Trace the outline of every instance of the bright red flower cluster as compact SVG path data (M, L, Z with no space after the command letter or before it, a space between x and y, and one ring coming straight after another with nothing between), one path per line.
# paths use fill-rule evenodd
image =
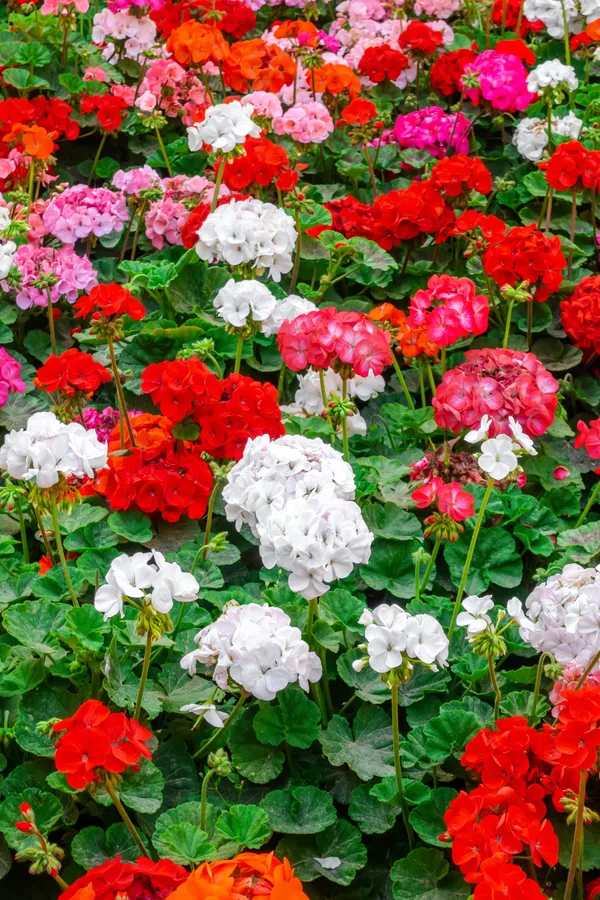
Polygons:
M58 771L65 774L68 784L75 789L82 789L88 784L101 782L100 771L121 774L129 767L136 768L141 757L152 758L146 743L153 735L136 720L128 718L124 713L113 713L100 701L91 699L82 704L74 715L53 725L53 730L62 735L56 745L55 762Z
M447 275L433 275L428 282L427 289L417 291L410 302L409 326L414 327L426 326L428 338L440 347L447 347L468 336L483 334L488 328L489 305L487 296L477 294L475 284L469 278L457 278Z
M412 492L411 496L418 508L424 509L435 503L439 512L450 517L455 522L462 522L475 514L474 499L470 493L464 490L459 482L455 481L446 484L440 476L435 476Z
M492 175L479 157L472 158L464 154L457 154L451 157L445 157L435 164L431 173L431 182L444 193L447 198L454 198L463 196L471 191L476 191L482 194L488 194L492 188Z
M72 348L59 355L51 354L43 365L37 371L34 381L35 386L51 393L59 391L68 398L79 397L83 399L89 399L94 392L103 384L112 380L112 375L104 366L94 360L91 354Z
M296 372L311 366L317 369L325 369L332 367L338 371L345 367L360 376L379 375L385 367L392 364L389 333L381 330L364 314L355 312L340 312L333 307L325 307L297 317L283 323L278 334L278 345L286 367Z
M478 52L477 48L473 49L464 48L454 51L450 51L439 56L434 62L430 71L430 82L433 90L445 97L449 97L456 93L460 93L462 89L460 82L466 65L473 62Z
M458 217L455 224L455 235L467 238L472 245L465 255L471 255L475 252L480 253L486 250L489 244L499 242L506 232L506 224L496 216L483 214L475 210L467 210Z
M165 858L155 862L143 857L135 863L122 862L121 857L117 857L89 870L85 875L73 882L61 896L61 900L70 900L77 897L80 891L89 886L93 888L95 900L114 900L125 897L135 900L163 900L172 894L177 887L187 880L189 873L182 867Z
M432 28L429 24L413 19L409 23L398 39L398 44L400 48L417 57L424 57L433 55L443 44L443 34L440 30Z
M511 228L505 235L489 246L483 257L484 270L501 288L506 285L512 286L526 280L534 297L539 303L547 300L549 296L558 290L562 282L562 271L566 264L559 237L547 235L537 229L534 223L527 226Z
M436 243L442 243L452 233L455 223L455 216L452 210L446 203L439 189L429 179L421 182L413 182L407 189L399 191L391 191L376 198L373 205L373 214L382 232L382 238L377 241L386 249L390 249L403 241L407 241L422 235L432 235Z
M126 115L127 103L121 98L108 93L103 95L87 95L81 98L80 110L85 115L95 113L98 123L105 132L110 132L117 131L120 127Z
M268 382L262 383L240 374L232 374L222 381L213 375L199 359L192 358L152 364L145 369L142 375L142 391L150 394L155 405L174 422L180 422L190 415L200 428L199 440L193 447L220 459L240 459L247 441L265 433L275 440L286 432L282 424L276 386Z
M485 414L492 419L490 434L509 433L508 417L513 416L529 436L541 436L551 425L556 412L558 383L533 354L507 349L470 350L465 353L466 361L445 374L432 401L437 425L457 433L478 425Z
M545 735L528 726L526 718L517 716L497 721L495 730L485 728L468 743L461 764L481 777L481 784L469 793L463 791L452 801L444 818L447 829L444 839L452 839L452 857L468 883L475 884L474 900L503 900L508 896L517 900L542 900L543 895L536 881L528 878L523 870L513 861L513 857L529 852L535 866L556 865L558 858L558 839L549 820L543 797L552 793L555 785L550 767L545 765L546 753L539 753L539 744L544 741ZM567 777L565 787L570 787L571 782Z
M256 15L251 8L240 0L213 0L193 0L189 6L199 10L203 9L209 11L214 10L221 15L217 23L220 30L239 40L256 27Z
M290 162L284 148L263 137L257 138L247 137L244 143L244 155L237 157L226 163L223 176L223 181L226 186L234 191L243 190L253 183L264 187L270 185L277 177L290 168Z
M586 423L580 420L577 424L578 434L574 442L574 446L578 449L583 447L592 459L600 459L600 419L596 419Z
M549 161L540 164L540 168L545 170L546 179L549 185L556 191L572 191L579 192L585 189L596 190L600 181L600 151L587 150L577 139L558 145Z
M0 101L0 156L8 154L9 149L2 139L12 131L14 125L22 124L33 125L44 128L47 132L56 132L56 136L63 136L68 140L75 140L79 134L79 125L69 116L73 111L72 107L62 99L50 98L41 95L30 100L12 98Z
M587 276L582 279L571 296L560 303L562 325L567 335L574 344L584 351L584 357L589 358L592 353L600 353L600 276Z
M166 417L149 414L140 414L131 419L136 446L128 456L109 455L121 448L119 428L114 428L109 445L108 468L98 472L94 484L94 490L106 497L112 510L136 508L147 514L159 513L165 521L176 522L185 514L193 519L200 519L205 513L212 488L212 474L199 446L176 441L172 433L173 423ZM128 435L125 443L131 449Z
M135 320L141 320L145 315L145 309L141 302L134 297L129 290L116 283L96 285L87 296L83 296L74 304L75 318L84 318L91 316L95 319L116 317L126 315Z
M404 54L387 44L367 48L359 62L357 71L360 75L368 77L373 82L378 84L387 80L395 81L403 70L409 67L409 61Z

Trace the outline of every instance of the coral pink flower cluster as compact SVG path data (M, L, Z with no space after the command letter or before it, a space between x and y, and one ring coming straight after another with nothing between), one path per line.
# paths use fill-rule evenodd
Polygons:
M600 419L595 419L586 424L584 421L578 421L577 425L578 433L573 445L578 449L584 447L591 459L600 459Z
M145 112L151 112L158 107L169 119L182 114L183 125L192 125L200 108L206 103L206 91L199 78L192 72L185 69L174 60L161 58L152 61L148 67L137 94L133 99L135 106Z
M182 229L192 209L200 203L211 204L215 185L204 176L177 176L161 180L160 186L164 191L164 196L151 203L145 218L145 227L146 235L157 250L163 249L165 245L182 245ZM229 196L230 190L224 185L220 185L219 197Z
M494 109L512 113L524 110L535 100L535 96L527 88L527 71L522 61L512 54L499 53L494 50L486 50L475 58L473 62L466 65L461 85L464 85L465 76L476 74L479 82L479 88L465 87L465 97L477 105L487 102Z
M428 151L433 157L440 158L446 156L450 147L457 153L468 153L469 149L468 135L470 124L468 119L461 113L449 114L437 106L430 106L398 117L392 131L384 136L389 141L395 142L403 149L416 149Z
M449 516L454 522L461 522L475 514L474 499L472 495L464 489L459 482L444 483L440 476L434 476L431 480L417 488L411 495L418 508L423 509L436 503L439 512Z
M429 339L441 347L447 347L468 336L483 334L488 328L489 305L487 296L477 294L475 284L469 278L457 278L447 275L433 275L428 282L427 289L418 291L411 300L408 323L417 327L425 325Z
M113 177L112 182L113 186L118 190L128 195L137 195L143 190L148 190L160 184L161 179L158 173L150 166L144 165L143 167L130 169L126 171L121 169L117 171Z
M29 243L19 246L14 257L14 264L18 269L20 281L16 297L17 306L22 309L28 309L33 306L45 307L48 302L48 291L53 304L62 298L73 304L78 299L80 292L87 292L97 285L97 274L87 256L79 257L71 247L64 247L56 250L49 247L42 247ZM52 284L45 287L40 286L40 278L52 274L57 280ZM8 290L7 282L2 282L3 290Z
M125 198L120 194L103 187L93 188L79 184L69 188L52 199L43 215L43 221L48 233L59 239L65 245L72 246L80 239L86 240L91 234L98 237L121 231L129 218Z
M0 406L3 406L6 402L10 393L23 393L26 386L20 376L21 364L15 359L2 347L0 347Z
M437 425L457 433L477 426L485 414L491 418L490 436L502 433L511 434L508 419L511 415L529 436L541 436L551 425L556 412L558 383L533 354L506 349L467 350L464 363L446 373L432 401Z
M379 330L375 324L363 314L354 312L339 312L333 307L325 307L297 317L282 324L278 334L278 344L285 364L293 371L299 371L309 366L319 369L339 368L343 365L350 366L354 374L362 376L379 375L385 367L392 364L389 333Z
M302 103L298 103L288 109L280 116L274 118L272 124L274 132L278 135L287 134L294 140L304 144L311 143L320 144L333 132L334 128L333 120L326 107L319 101L310 101Z

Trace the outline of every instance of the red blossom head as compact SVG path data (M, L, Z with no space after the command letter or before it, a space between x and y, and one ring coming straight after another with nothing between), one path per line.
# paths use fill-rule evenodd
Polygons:
M132 863L123 862L118 856L91 869L83 876L75 881L61 896L61 900L71 900L78 896L78 892L91 885L96 900L114 900L118 897L127 897L133 900L164 900L181 884L186 881L189 873L182 867L165 858L155 862L143 857Z
M577 424L578 434L574 442L574 446L578 449L583 447L592 459L600 459L600 418L586 423L580 420Z
M559 289L562 282L562 271L566 265L566 260L562 251L559 237L546 235L533 225L512 228L502 237L488 247L483 258L483 264L486 272L501 288L507 285L513 287L518 283L527 281L531 291L537 301L543 302Z
M569 191L580 192L586 189L596 190L600 181L600 152L586 149L579 141L573 140L559 145L554 151L549 161L540 165L545 171L546 179L549 185L556 191Z
M94 360L91 354L83 352L74 347L57 356L52 353L43 365L37 371L34 381L35 386L51 393L59 391L67 397L71 398L80 393L88 398L103 384L112 380L112 374L103 366Z
M449 198L455 198L473 191L483 194L488 194L492 188L492 175L479 157L471 158L464 154L457 154L451 157L445 157L435 164L431 173L432 183L437 187Z
M584 351L584 355L587 359L594 353L600 353L600 276L585 276L578 285L572 295L560 303L561 315L561 322L567 335L575 345Z
M401 49L418 58L430 57L443 45L443 34L439 29L435 29L425 22L413 19L409 21L408 25L400 35L398 40L398 44Z
M370 47L366 49L358 64L358 71L360 75L367 77L376 84L386 81L396 81L403 70L409 67L409 61L404 54L387 44Z
M96 313L106 318L116 317L126 315L135 320L141 320L145 315L145 308L129 291L121 285L114 283L98 285L91 290L89 295L81 297L74 305L76 311L75 318L92 316Z

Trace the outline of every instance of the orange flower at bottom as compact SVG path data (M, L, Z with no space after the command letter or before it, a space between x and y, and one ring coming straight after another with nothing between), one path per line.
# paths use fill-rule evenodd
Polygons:
M94 889L91 884L81 889L74 895L73 894L72 900L96 900L96 894Z
M230 860L205 863L193 872L184 884L180 885L170 896L170 900L242 900L259 895L266 900L309 900L303 890L300 880L296 878L288 860L281 862L272 854L259 854L248 852L239 855Z

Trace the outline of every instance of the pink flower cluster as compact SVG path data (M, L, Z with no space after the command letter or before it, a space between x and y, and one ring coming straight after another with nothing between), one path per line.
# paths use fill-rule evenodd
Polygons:
M4 348L0 346L0 406L4 405L10 393L23 393L25 389L25 384L20 377L21 365L18 361L8 354Z
M181 230L191 210L201 202L211 204L215 185L204 176L192 176L179 175L171 178L162 179L161 186L165 192L163 197L151 203L145 218L145 227L146 235L156 249L161 250L166 244L182 245ZM226 186L220 185L219 197L228 196L230 192Z
M155 42L157 33L156 26L150 17L135 15L122 11L114 12L107 8L102 10L94 16L92 32L92 40L95 45L103 45L102 55L105 60L113 60L114 56L125 57L136 60L145 51L151 50Z
M282 116L283 110L280 100L276 95L266 91L256 91L246 95L239 100L244 104L250 104L258 115L270 119Z
M459 482L445 483L439 476L435 476L412 492L411 496L418 508L423 509L428 507L435 503L439 512L449 516L454 522L461 522L475 514L474 501L473 495L463 489Z
M93 188L78 184L53 197L43 215L43 222L48 232L60 240L65 245L72 246L80 239L85 239L92 235L99 237L122 230L128 219L127 205L123 195L103 187Z
M287 134L294 140L304 144L312 143L321 144L334 130L334 122L325 105L318 101L309 101L302 103L298 103L287 110L280 116L273 119L272 124L274 132L278 135Z
M578 433L575 439L574 445L576 449L584 448L588 454L592 459L600 459L600 419L591 420L587 423L581 420L577 422Z
M42 15L57 15L63 11L63 8L66 12L71 6L76 12L85 13L89 10L89 0L45 0L40 10Z
M447 347L468 336L483 334L488 328L489 302L485 295L478 295L474 284L469 278L457 278L445 274L431 276L426 289L420 290L411 298L408 324L418 326L426 325L428 338L441 347Z
M438 159L446 156L450 146L458 153L468 153L469 149L468 133L470 124L468 119L461 113L449 114L437 106L430 106L398 117L392 131L387 135L388 139L394 141L403 149L414 149L425 150Z
M206 91L198 77L191 71L187 71L174 60L166 58L157 58L150 63L139 89L135 105L145 112L150 112L157 107L169 117L175 117L181 114L184 125L192 125L198 109L206 103Z
M464 0L417 0L414 7L414 11L416 15L420 15L424 13L428 15L443 19L447 19L455 12L461 8Z
M161 179L159 174L149 165L145 165L141 167L128 170L118 170L113 177L112 184L116 189L128 195L137 195L143 190L147 190L160 184Z
M119 411L111 407L107 407L100 411L92 408L84 409L83 414L84 424L87 429L94 429L99 440L104 443L108 443L113 430L119 422ZM130 418L140 415L139 411L130 409L128 412Z
M521 59L511 54L499 53L494 50L486 50L475 58L473 62L466 65L464 74L477 74L480 88L467 88L464 96L478 106L486 100L493 109L510 112L526 110L536 97L527 88L528 73Z
M28 309L34 306L46 306L48 301L47 290L49 290L52 303L57 303L61 298L73 303L78 299L80 292L87 292L97 285L97 275L88 258L78 256L72 248L65 247L58 249L36 246L32 244L25 244L18 247L12 263L18 268L20 283L16 297L17 306L22 309ZM50 274L59 279L47 288L35 285L42 277ZM3 288L6 292L10 287L3 282Z
M541 436L552 423L556 412L558 383L532 353L499 349L468 350L465 354L466 362L447 372L437 390L432 402L437 426L459 433L464 429L471 429L479 424L484 415L488 415L492 421L490 436L502 433L510 434L508 419L511 415L529 436Z
M389 332L382 332L365 314L354 312L340 312L333 307L324 307L299 316L292 320L284 321L278 333L278 345L285 364L291 371L299 371L309 366L318 369L327 369L332 367L337 370L343 365L352 367L353 373L360 376L379 375L385 367L392 364Z

